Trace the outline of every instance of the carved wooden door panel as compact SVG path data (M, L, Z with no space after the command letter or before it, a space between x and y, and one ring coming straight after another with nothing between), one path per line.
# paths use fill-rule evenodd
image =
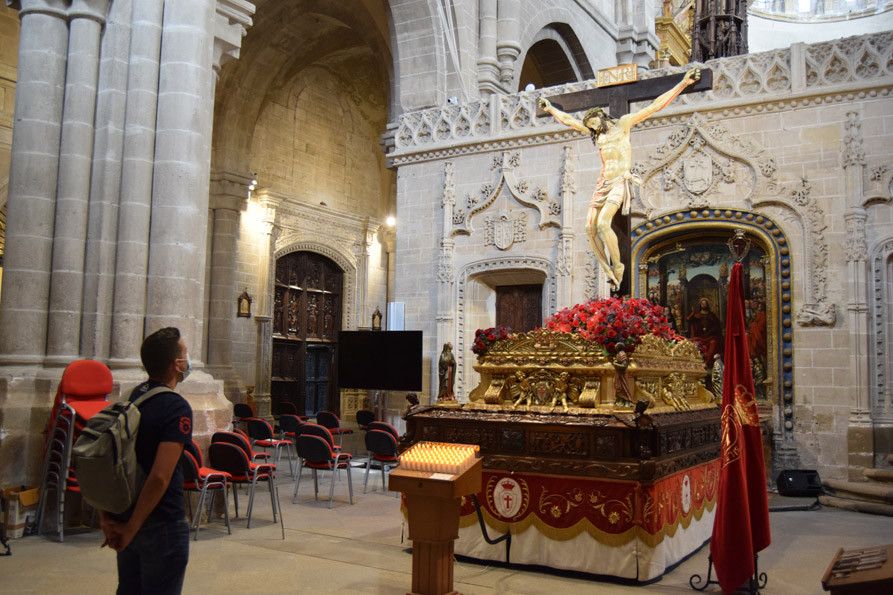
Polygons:
M299 413L312 415L321 409L339 412L340 402L335 388L333 360L341 325L343 272L334 262L319 254L308 252L296 252L277 259L275 271L273 326L273 344L271 396L273 413L280 412L279 403L289 402L295 405Z
M542 325L542 294L543 286L539 284L526 285L502 286L496 287L496 326L506 326L516 332L522 332L531 330Z

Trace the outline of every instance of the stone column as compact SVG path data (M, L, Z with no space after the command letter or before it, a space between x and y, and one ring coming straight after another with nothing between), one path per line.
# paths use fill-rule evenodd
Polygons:
M142 0L133 4L130 62L128 72L126 111L119 202L116 264L110 356L110 364L114 367L136 367L140 365L139 350L144 334L149 241L155 149L155 135L160 58L164 4L163 0Z
M70 30L65 94L63 112L55 219L47 343L47 364L64 366L79 354L84 281L84 265L87 234L88 200L90 190L99 59L100 38L109 0L74 0L69 12Z
M453 259L455 243L451 236L453 211L456 203L456 195L454 173L454 165L451 160L444 163L444 187L442 199L441 248L437 272L436 350L437 354L444 343L455 341L455 318L456 306L454 292L454 284L455 276ZM438 377L436 371L437 361L432 361L432 394L436 396ZM457 358L461 358L462 354L458 346L454 344L454 352Z
M370 230L369 222L367 218L363 238L354 244L353 251L356 259L357 267L356 327L371 327L371 316L372 312L369 308L367 302L369 290L369 253L375 232Z
M207 371L216 377L223 379L228 398L238 401L241 394L240 382L232 366L232 327L236 314L236 300L238 292L234 282L238 235L241 212L244 208L247 197L247 187L250 181L247 177L215 172L211 178L210 208L213 215L210 262Z
M500 84L500 68L497 56L497 29L498 25L497 12L497 0L479 0L479 57L477 62L478 72L478 84L481 95L485 97L503 90Z
M557 243L557 256L555 269L556 279L557 307L561 309L573 305L573 273L575 269L574 262L574 238L572 215L576 188L574 160L574 154L570 145L563 147L563 159L560 188L561 204L561 229Z
M845 214L846 234L845 255L847 266L847 281L849 301L846 306L847 327L850 336L851 406L847 433L849 480L864 480L863 469L874 467L874 453L873 426L870 413L869 362L869 318L867 298L868 254L865 224L868 216L863 205L865 160L861 127L861 115L857 112L849 112L846 116L842 164L844 172L848 208Z
M519 40L520 31L519 12L520 4L519 0L498 0L498 36L496 48L500 71L500 80L509 92L514 90L509 88L514 78L515 63L522 49Z
M23 0L19 3L21 20L14 128L8 189L6 241L4 260L4 278L0 316L0 362L8 364L41 364L45 356L53 243L53 233L68 37L64 0Z
M276 240L280 230L277 220L277 211L279 200L262 191L258 193L258 201L262 209L260 225L260 243L258 253L258 291L254 318L257 326L256 363L254 400L258 416L268 418L272 416L271 409L272 328L273 289L275 278L274 273L275 261L274 257Z
M194 358L202 353L203 287L207 217L214 74L212 68L215 8L215 0L193 0L189 2L166 3L164 9L159 75L154 174L152 182L152 198L145 333L149 333L166 326L178 326Z

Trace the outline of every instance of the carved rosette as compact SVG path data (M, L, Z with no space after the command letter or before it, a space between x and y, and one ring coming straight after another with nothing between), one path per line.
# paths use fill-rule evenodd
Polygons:
M631 359L625 373L631 393L630 400L616 398L616 369L603 350L596 344L574 334L538 329L495 342L474 367L481 376L481 384L471 392L469 407L495 410L510 409L541 412L561 410L579 414L601 414L613 412L629 412L637 401L648 401L649 411L681 411L714 407L712 396L700 382L706 373L702 358L696 346L686 339L675 344L647 334Z

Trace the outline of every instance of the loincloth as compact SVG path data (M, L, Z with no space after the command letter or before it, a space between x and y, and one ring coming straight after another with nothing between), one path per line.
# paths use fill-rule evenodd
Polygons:
M609 203L619 207L623 215L628 215L630 210L630 204L632 192L631 184L641 184L641 180L636 176L629 172L608 180L604 180L596 187L589 207L599 209Z

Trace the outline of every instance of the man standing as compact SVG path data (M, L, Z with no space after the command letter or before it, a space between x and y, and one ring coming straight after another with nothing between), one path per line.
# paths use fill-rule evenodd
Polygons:
M658 97L649 105L635 113L625 115L616 120L608 117L602 108L589 109L580 120L557 109L545 98L540 98L538 104L540 108L553 116L557 121L578 131L590 134L592 141L598 149L602 163L601 172L597 181L587 218L586 230L590 245L609 280L615 288L620 286L625 266L620 260L618 239L611 227L612 218L622 206L622 214L628 214L631 195L629 186L631 180L635 181L631 172L632 156L630 137L632 127L646 119L669 104L687 87L696 83L700 78L700 69L694 68L689 70L678 84Z
M117 594L177 594L181 592L188 558L189 528L185 518L183 479L178 463L185 444L190 443L192 435L192 410L187 401L173 390L189 374L191 367L186 347L177 328L167 327L153 333L143 341L140 352L142 363L150 379L134 389L129 400L134 401L152 389L163 386L171 389L147 400L139 406L141 416L135 448L137 461L146 479L133 507L118 517L102 512L102 528L105 535L105 543L117 551L118 581Z

